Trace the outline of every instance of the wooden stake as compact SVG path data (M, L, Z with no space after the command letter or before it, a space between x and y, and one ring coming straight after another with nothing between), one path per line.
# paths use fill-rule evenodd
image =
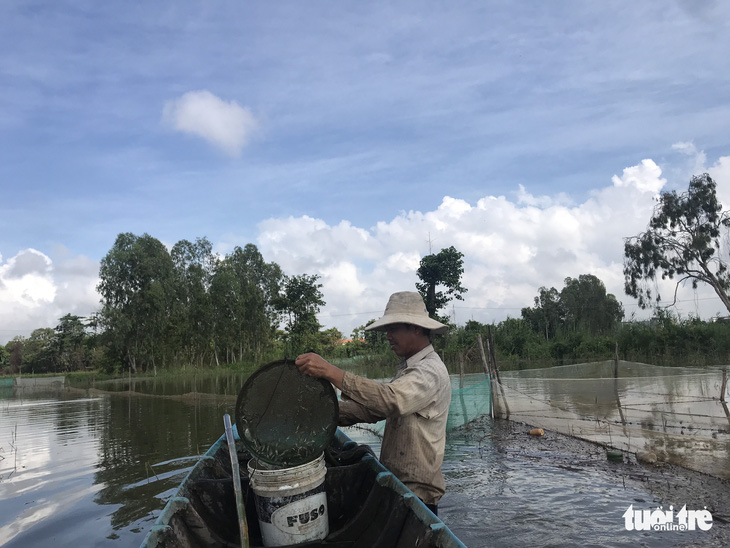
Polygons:
M509 419L510 412L505 393L502 385L496 360L496 355L494 351L494 341L491 326L488 326L488 344L489 356L492 368L496 376L498 386L499 386L501 395L504 402L505 412L505 419Z
M482 362L483 367L487 376L490 378L492 377L490 369L485 352L482 339L481 334L477 334L477 340Z

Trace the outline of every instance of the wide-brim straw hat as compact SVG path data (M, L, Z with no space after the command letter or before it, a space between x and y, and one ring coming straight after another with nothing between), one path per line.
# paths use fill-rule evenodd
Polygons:
M382 317L366 327L365 330L385 331L386 327L393 324L402 323L415 325L430 330L432 334L442 334L447 332L449 327L429 317L427 310L422 297L418 292L398 292L391 295Z

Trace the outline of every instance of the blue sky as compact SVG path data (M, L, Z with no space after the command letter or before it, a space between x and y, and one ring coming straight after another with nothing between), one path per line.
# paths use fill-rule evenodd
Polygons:
M622 239L645 229L657 191L686 188L691 175L708 170L717 180L722 203L730 203L730 61L730 5L720 2L324 2L4 2L0 4L0 342L53 324L64 313L89 314L99 303L94 290L99 262L120 232L148 233L169 244L206 235L220 254L250 242L291 274L320 274L327 303L320 320L345 332L379 314L390 292L413 287L419 258L452 244L465 253L467 300L452 310L454 320L497 321L531 304L541 285L562 288L564 277L593 272L625 303L627 315L638 310L622 293ZM681 314L713 315L721 311L719 301L700 291L685 291Z

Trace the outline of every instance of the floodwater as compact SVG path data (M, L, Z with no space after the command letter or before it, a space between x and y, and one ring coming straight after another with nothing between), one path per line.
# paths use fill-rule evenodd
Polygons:
M724 382L722 369L678 368L620 361L614 371L614 362L608 361L535 370L502 373L503 388L495 396L495 405L501 417L509 413L510 419L557 431L627 451L652 451L668 462L730 480L730 383Z
M60 382L26 386L0 386L0 547L137 547L185 474L223 431L223 414L234 416L236 394L244 381L238 376L191 384L155 381L136 383L132 392L126 383L100 384L91 389L74 388ZM494 421L482 420L477 430L459 425L468 421L465 414L449 433L444 469L448 490L439 507L440 517L471 548L486 546L672 546L690 542L701 546L705 532L627 532L622 516L629 506L649 508L655 500L638 486L627 484L601 471L570 465L570 454L564 462L511 451L501 443ZM480 389L467 390L457 402L466 414L483 410L468 397L483 398ZM378 452L378 437L367 430L349 428L346 432L358 441L371 443Z

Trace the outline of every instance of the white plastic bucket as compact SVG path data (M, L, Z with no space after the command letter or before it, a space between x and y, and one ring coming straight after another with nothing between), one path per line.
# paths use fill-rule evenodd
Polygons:
M248 464L250 484L254 491L258 518L264 546L273 547L302 543L325 538L329 532L327 500L324 483L326 472L323 454L318 459L306 464L290 468L274 469L253 459Z

